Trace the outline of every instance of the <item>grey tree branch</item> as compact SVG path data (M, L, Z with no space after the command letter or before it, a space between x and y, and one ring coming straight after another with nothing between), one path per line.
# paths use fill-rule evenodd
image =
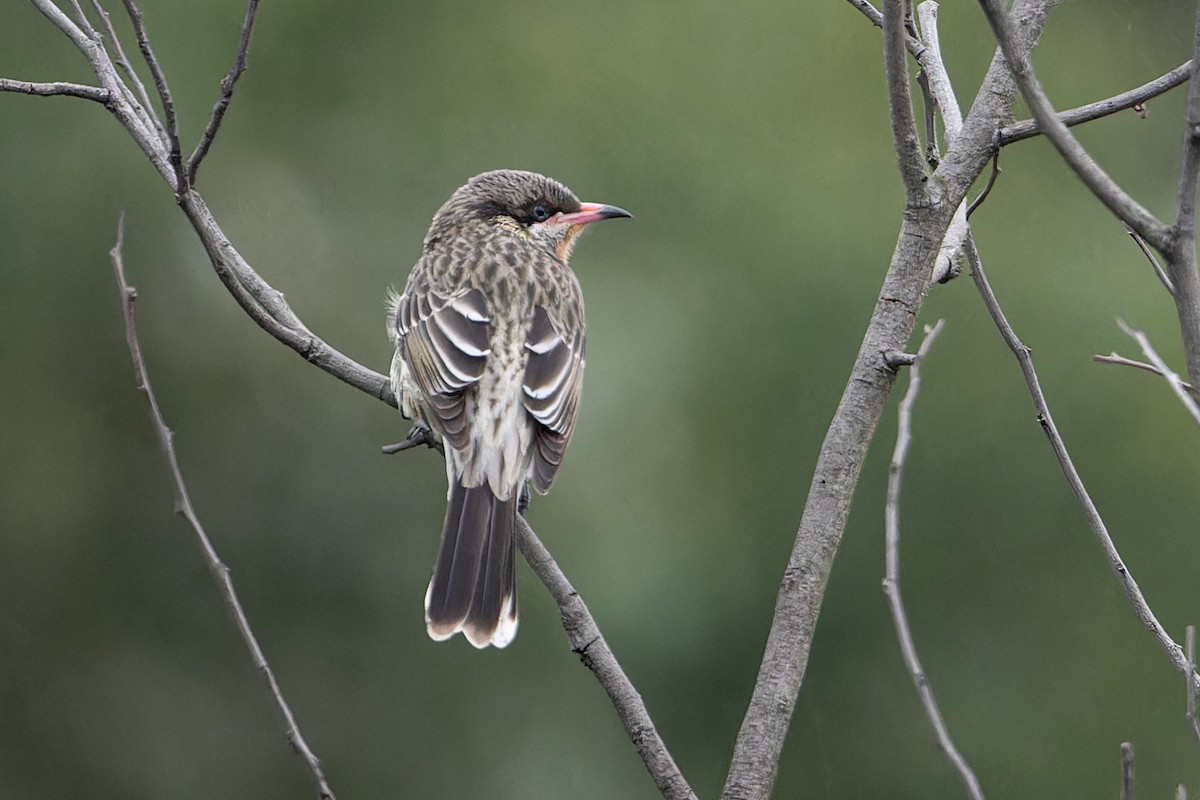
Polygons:
M1096 102L1058 113L1057 118L1068 127L1072 127L1138 106L1186 82L1191 74L1193 61L1189 60L1173 70L1147 83L1123 93ZM1017 122L1002 129L998 143L1002 147L1038 135L1042 132L1036 119L1030 119Z
M1200 386L1200 271L1197 267L1196 238L1196 202L1197 178L1200 173L1200 70L1195 70L1191 76L1188 90L1183 149L1177 195L1177 216L1166 248L1156 247L1164 256L1175 302L1189 378L1193 386ZM1200 3L1198 3L1196 25L1193 42L1193 63L1200 63Z
M931 92L941 113L943 124L945 145L950 148L961 133L963 118L949 76L942 59L937 21L939 5L933 0L926 0L917 7L921 35L926 47L918 61L927 75ZM940 247L933 271L932 282L943 283L958 275L961 270L955 265L962 260L962 243L968 231L967 218L967 203L965 197L957 209Z
M803 680L822 600L866 453L895 381L895 370L886 363L885 354L905 351L929 285L934 260L954 212L975 179L989 163L1000 128L1009 122L1017 89L999 53L993 59L956 143L948 150L921 192L907 202L897 244L847 385L827 431L813 475L796 538L780 586L758 676L736 742L722 798L729 800L766 800L775 784L783 744ZM1053 2L1049 0L1018 0L1011 13L1022 52L1035 46Z
M1166 379L1167 383L1196 423L1200 426L1200 406L1188 391L1189 386L1181 380L1178 374L1170 369L1154 348L1145 333L1129 326L1122 320L1118 319L1118 324L1122 331L1135 340L1148 360L1154 367L1154 371Z
M891 120L893 140L903 183L910 198L918 196L923 192L927 174L912 104L905 41L905 2L901 0L885 0L883 7L884 64L888 89L889 115Z
M249 0L238 48L233 65L228 73L220 82L221 92L212 112L208 123L197 146L186 162L186 169L189 185L195 184L197 170L212 144L230 104L237 81L245 71L250 43L257 15L259 0Z
M1157 367L1151 364L1126 358L1121 356L1114 352L1108 355L1094 355L1092 359L1094 362L1131 367L1152 373L1160 376L1165 377L1162 371ZM1193 387L1189 384L1181 381L1181 385L1189 391L1193 391Z
M1057 428L1041 387L1029 348L1023 344L1009 323L988 280L973 239L968 237L967 254L973 279L987 309L1003 339L1017 361L1035 408L1038 422L1046 436L1070 488L1084 514L1085 520L1103 551L1111 569L1136 617L1151 634L1175 667L1200 685L1200 678L1191 672L1182 648L1166 633L1120 555L1096 506L1085 486L1068 452L1064 441Z
M1020 52L1015 48L1010 29L1000 8L998 0L979 0L989 23L1039 127L1089 189L1120 219L1146 239L1154 248L1162 250L1168 243L1168 228L1133 198L1122 190L1092 158L1060 119L1047 98L1033 69L1027 52Z
M1192 680L1186 680L1186 720L1190 731L1195 739L1200 743L1200 719L1197 714L1197 699L1198 687ZM1195 625L1188 625L1185 629L1185 652L1189 676L1195 669Z
M8 92L25 94L35 96L69 96L90 100L107 106L110 99L110 91L103 88L66 82L33 82L10 79L0 78L0 92Z
M126 75L126 85L132 83L131 89L127 94L134 108L147 109L153 108L150 98L138 73L126 55L109 13L101 4L99 0L92 0L93 9L103 22L109 37L108 41L115 52L114 64ZM145 115L143 121L147 127L154 128L163 142L167 143L167 135L157 116ZM75 5L82 24L87 22L86 14L80 6ZM89 33L95 38L94 28ZM136 100L131 92L136 90Z
M640 695L619 664L582 599L523 517L518 517L518 543L523 556L559 606L564 630L573 650L588 669L594 673L612 702L630 739L662 795L669 800L695 800L696 796L679 769L654 725Z
M1134 751L1131 743L1124 742L1120 744L1122 783L1121 781L1120 800L1133 800L1134 796L1133 788L1134 770Z
M187 184L183 169L177 119L173 98L168 86L166 77L152 48L144 23L143 17L134 0L122 0L131 21L140 50L152 76L164 114L168 162L174 175L177 195Z
M121 297L126 339L133 364L137 389L146 399L160 447L166 460L176 498L176 510L187 522L196 536L201 552L250 655L255 668L262 674L282 718L287 738L293 749L305 762L321 800L334 800L334 795L324 776L319 760L308 745L282 692L275 676L252 630L233 585L229 569L219 557L195 512L178 462L173 442L173 434L166 424L151 386L136 329L135 314L136 291L126 280L123 261L124 218L119 220L116 244L109 252Z
M890 466L885 514L885 557L886 571L883 588L899 641L901 653L939 748L959 775L971 800L985 800L979 783L969 764L954 745L918 656L903 601L900 579L900 501L904 468L912 437L912 412L921 384L920 365L943 328L944 319L931 328L926 326L924 339L911 365L908 388L899 404L897 438Z

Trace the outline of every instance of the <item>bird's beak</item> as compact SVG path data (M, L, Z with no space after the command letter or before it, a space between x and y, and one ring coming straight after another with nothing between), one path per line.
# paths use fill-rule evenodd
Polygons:
M580 211L568 214L560 213L546 221L553 224L582 226L601 220L615 218L632 218L632 214L618 207L604 204L584 202L580 204Z

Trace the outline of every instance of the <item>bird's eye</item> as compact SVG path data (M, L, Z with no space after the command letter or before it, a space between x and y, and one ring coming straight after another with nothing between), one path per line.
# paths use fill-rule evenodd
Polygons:
M550 212L545 204L539 203L532 208L530 212L532 219L536 222L543 222L551 216Z

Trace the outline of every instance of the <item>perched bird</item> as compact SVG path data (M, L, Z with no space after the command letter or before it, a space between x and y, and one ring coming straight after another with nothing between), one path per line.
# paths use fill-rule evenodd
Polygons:
M480 174L458 189L434 216L422 250L401 295L389 298L388 333L395 346L390 375L403 414L439 437L444 447L448 478L448 507L434 572L425 597L426 627L431 638L442 641L461 631L475 648L507 646L517 634L515 532L518 503L528 480L540 494L549 491L576 424L584 365L584 307L580 287L568 264L572 248L583 227L598 220L632 215L614 206L581 202L564 184L532 172L501 170Z

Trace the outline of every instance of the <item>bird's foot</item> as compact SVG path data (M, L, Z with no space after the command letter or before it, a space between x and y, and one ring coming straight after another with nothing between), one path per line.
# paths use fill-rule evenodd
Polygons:
M391 455L422 445L435 449L444 454L444 448L442 443L433 433L429 426L422 422L416 422L410 430L405 440L397 443L386 445L381 448L384 454Z
M528 484L526 483L522 485L518 500L518 505L517 507L518 513L524 516L529 507L531 500L531 495Z

